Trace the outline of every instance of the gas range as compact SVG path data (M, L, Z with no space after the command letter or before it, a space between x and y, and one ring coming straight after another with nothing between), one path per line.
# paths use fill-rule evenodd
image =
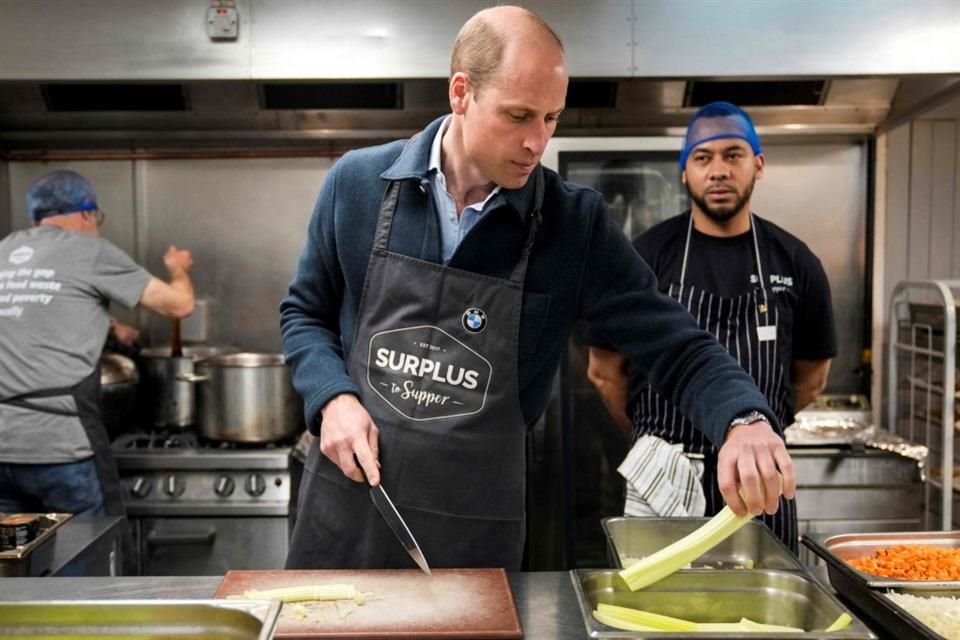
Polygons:
M111 445L125 493L126 510L131 516L142 515L191 516L289 515L291 491L290 458L292 444L242 445L205 441L191 431L171 431L147 431L120 435Z

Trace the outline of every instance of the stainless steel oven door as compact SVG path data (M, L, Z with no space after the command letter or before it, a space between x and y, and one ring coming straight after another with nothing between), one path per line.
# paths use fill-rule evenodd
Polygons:
M230 569L282 569L286 559L289 535L289 525L287 516L247 516L208 518L179 517L143 518L133 519L140 564L138 573L149 576L223 575Z

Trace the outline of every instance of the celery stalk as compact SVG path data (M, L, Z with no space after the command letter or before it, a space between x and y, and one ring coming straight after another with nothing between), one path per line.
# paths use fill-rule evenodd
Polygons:
M659 629L630 622L619 617L602 612L595 609L592 613L593 617L601 623L613 628L628 631L659 631Z
M244 592L243 596L248 599L271 600L279 600L286 603L308 601L324 601L351 600L358 604L363 604L365 599L364 594L356 590L354 584L319 584L263 590L249 590Z
M804 629L790 626L770 624L761 623L753 621L747 618L742 618L739 624L740 624L744 631L764 631L769 632L800 633L804 632Z
M597 610L601 613L630 623L644 626L661 631L694 631L698 628L696 623L681 619L636 609L603 603L598 603Z
M852 622L852 619L850 615L844 612L828 627L827 627L825 631L830 632L838 631L848 628Z
M751 520L753 516L747 515L740 518L726 505L720 512L701 527L675 542L619 572L619 574L631 591L646 587L673 573L690 562L698 558L731 535Z

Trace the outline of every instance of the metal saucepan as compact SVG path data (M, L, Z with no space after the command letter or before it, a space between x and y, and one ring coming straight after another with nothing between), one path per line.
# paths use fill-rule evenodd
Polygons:
M195 345L182 347L183 356L171 357L171 346L157 346L141 350L139 359L141 379L140 392L140 407L143 413L143 419L153 426L164 427L186 427L196 424L196 401L194 385L179 379L178 376L194 374L196 362L205 358L238 351L235 347L220 345Z
M137 385L140 377L133 359L117 353L104 352L99 360L100 372L100 391L101 419L111 440L134 424L134 413L137 401Z
M212 440L251 443L274 442L292 437L304 428L302 403L292 386L290 372L281 354L265 353L235 353L215 356L195 362L195 375L181 374L177 379L198 383L198 429L203 436Z

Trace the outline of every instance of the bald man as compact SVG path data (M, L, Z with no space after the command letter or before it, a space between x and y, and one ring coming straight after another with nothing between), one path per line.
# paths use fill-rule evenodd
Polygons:
M315 439L303 477L287 568L403 568L416 566L370 502L369 485L383 484L433 567L521 567L525 533L525 435L544 411L555 374L577 319L594 324L721 449L719 487L737 513L774 512L781 491L791 497L795 486L792 462L771 425L777 418L753 382L711 335L701 331L683 307L657 290L655 276L609 219L602 196L593 190L564 182L539 163L564 107L569 75L561 41L542 19L520 7L502 6L477 12L462 28L453 47L449 85L450 114L434 121L411 139L346 153L329 172L316 203L298 268L281 308L283 348Z

